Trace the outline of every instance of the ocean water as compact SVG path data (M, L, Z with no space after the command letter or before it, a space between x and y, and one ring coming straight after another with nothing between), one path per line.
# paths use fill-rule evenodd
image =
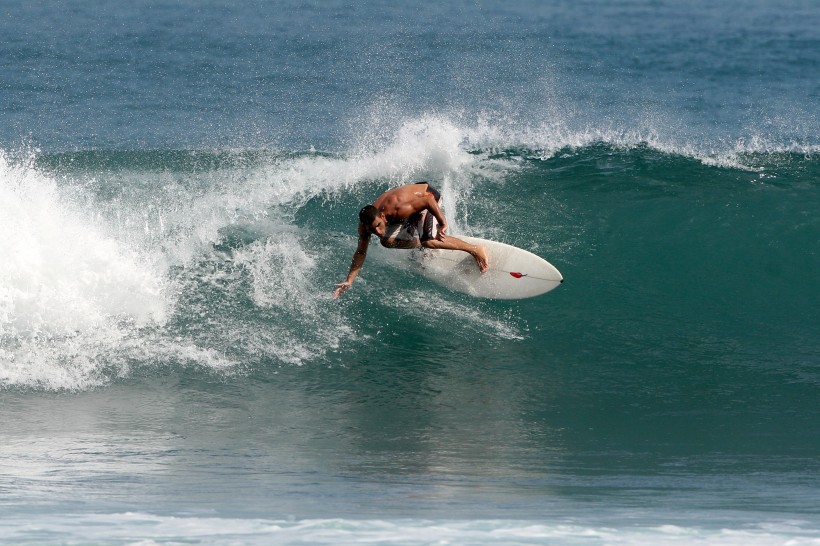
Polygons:
M557 544L807 545L820 543L820 8L814 0L463 2L434 3L253 1L7 2L0 7L0 483L0 541L4 544ZM437 287L399 267L388 251L374 244L360 277L339 302L330 293L346 274L355 245L357 210L390 187L426 179L441 187L452 232L497 239L537 253L561 269L566 282L545 296L513 302L476 299Z

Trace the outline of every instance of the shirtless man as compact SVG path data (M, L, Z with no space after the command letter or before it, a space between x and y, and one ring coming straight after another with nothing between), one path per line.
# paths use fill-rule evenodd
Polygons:
M421 247L437 249L447 249L464 251L472 255L481 272L487 271L488 265L487 255L484 248L447 235L448 224L439 205L441 194L427 183L419 183L400 187L387 191L375 200L372 205L368 205L361 209L359 216L360 222L358 228L359 240L347 278L344 282L337 284L334 294L334 300L349 289L359 273L364 263L369 245L371 235L376 235L385 247L407 249Z

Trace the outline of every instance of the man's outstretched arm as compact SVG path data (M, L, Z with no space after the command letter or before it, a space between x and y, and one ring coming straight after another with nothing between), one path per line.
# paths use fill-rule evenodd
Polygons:
M349 272L345 281L336 285L333 295L334 299L338 299L343 293L349 289L359 273L365 261L370 239L370 235L365 233L361 225L359 227L359 239L357 248L354 254Z

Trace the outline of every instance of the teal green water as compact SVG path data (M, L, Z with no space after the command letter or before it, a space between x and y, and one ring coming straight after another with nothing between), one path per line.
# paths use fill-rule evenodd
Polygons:
M7 392L42 403L53 398L47 391L90 391L84 395L59 394L51 404L94 408L115 397L126 422L151 429L154 418L181 443L199 435L216 457L269 457L265 449L283 450L296 460L310 452L318 472L341 473L366 484L390 477L425 489L442 480L455 490L454 504L434 498L410 506L387 492L375 512L466 515L510 512L515 518L540 513L542 501L614 498L614 505L694 504L803 512L811 509L820 440L815 428L818 343L814 281L818 272L816 161L796 154L754 155L725 167L644 146L593 145L551 153L464 151L443 181L448 214L459 230L516 244L547 257L562 270L567 282L546 296L516 302L479 300L439 288L388 259L388 250L374 248L360 280L339 303L330 298L332 287L345 273L355 245L355 213L359 204L393 184L391 175L349 185L345 173L381 169L384 157L346 158L329 155L268 153L89 153L43 156L27 167L8 167L20 180L16 195L23 203L48 183L59 194L81 182L69 205L53 203L49 218L89 238L63 259L84 281L29 265L28 275L56 275L66 303L56 317L45 317L46 296L29 295L31 313L5 325L11 348L4 373ZM348 486L333 486L336 499L304 509L327 517L349 508ZM189 502L207 507L220 503L215 491L200 492L183 479ZM88 256L89 248L110 245L110 232L137 252L114 248L101 256ZM487 506L470 493L470 484L497 488ZM77 326L83 305L99 313L85 332ZM231 511L254 513L256 504L238 493ZM100 217L92 223L76 211L92 204ZM293 472L310 474L301 462L276 462ZM122 276L109 284L101 262ZM682 486L686 502L667 492ZM715 477L725 484L716 491L709 485ZM233 487L248 488L245 475ZM782 480L798 482L784 492ZM257 496L271 491L256 484Z

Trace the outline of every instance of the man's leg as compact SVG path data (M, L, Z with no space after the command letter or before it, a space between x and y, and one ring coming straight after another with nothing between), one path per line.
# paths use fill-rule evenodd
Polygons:
M488 269L488 258L484 247L470 244L460 239L450 236L446 236L445 240L441 241L437 239L432 239L422 242L421 245L426 248L437 249L457 250L466 252L473 256L479 268L482 273Z

